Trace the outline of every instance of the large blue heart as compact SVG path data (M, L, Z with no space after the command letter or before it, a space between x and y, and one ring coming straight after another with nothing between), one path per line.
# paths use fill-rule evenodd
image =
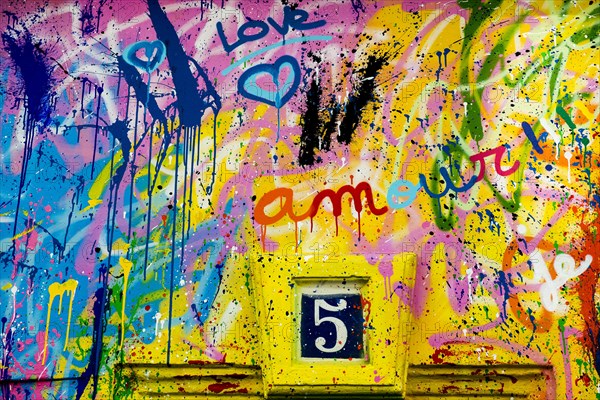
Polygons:
M252 67L245 71L240 77L238 81L238 90L240 94L247 98L265 103L280 108L288 102L294 94L300 83L300 67L297 61L294 57L285 54L272 64L259 64ZM275 87L274 91L260 87L257 83L257 79L266 74L271 76ZM282 69L287 66L291 69L284 84L280 84L279 77Z
M130 45L124 50L123 59L132 66L137 67L144 70L148 73L152 73L164 60L166 53L166 48L162 41L157 40L152 42L144 41L136 42ZM146 60L143 60L138 57L137 52L143 49L145 53Z

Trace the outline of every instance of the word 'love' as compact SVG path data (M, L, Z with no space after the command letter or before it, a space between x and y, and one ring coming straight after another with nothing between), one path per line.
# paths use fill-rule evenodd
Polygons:
M240 26L237 32L237 41L230 44L226 36L221 22L217 22L216 27L224 49L228 53L240 46L246 43L259 40L266 36L270 29L269 24L280 34L284 36L288 33L290 28L301 31L314 29L325 25L327 21L321 20L310 22L306 22L309 17L309 13L298 8L292 10L289 6L285 6L283 20L281 25L270 17L267 18L268 23L258 20L250 20Z

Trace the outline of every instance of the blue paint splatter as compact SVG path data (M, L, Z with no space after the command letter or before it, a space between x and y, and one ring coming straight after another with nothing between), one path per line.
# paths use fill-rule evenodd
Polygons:
M22 32L12 29L2 33L2 39L4 46L19 74L22 86L21 89L26 99L26 106L28 117L33 121L40 124L42 129L46 127L51 121L50 115L52 111L51 104L52 91L54 82L52 75L53 69L50 62L45 53L41 48L41 42L36 40L30 32L26 30Z

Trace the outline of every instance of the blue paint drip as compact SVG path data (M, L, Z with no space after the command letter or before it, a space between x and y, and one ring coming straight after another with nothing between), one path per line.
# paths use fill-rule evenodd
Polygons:
M447 55L452 51L448 48L444 48L444 67L447 67Z
M95 398L97 393L99 373L101 362L102 338L103 337L104 317L106 305L106 290L104 286L95 291L95 299L92 310L94 318L92 345L90 351L91 356L88 365L77 381L76 400L81 399L93 375L92 398Z
M498 280L497 280L500 292L503 296L503 306L502 317L503 321L507 319L508 315L507 314L507 303L510 297L510 287L514 286L511 281L511 276L510 272L507 277L504 271L498 271Z
M441 72L443 67L442 68L442 63L441 59L442 53L441 51L437 51L436 54L438 58L439 66L437 70L436 71L436 81L440 82L439 81Z
M176 137L175 160L174 190L173 203L173 220L172 227L171 250L170 284L169 289L169 299L168 322L167 358L167 365L170 365L171 342L172 326L173 297L174 287L175 255L177 220L177 207L178 185L179 152L181 128L177 132Z
M366 9L364 5L361 0L351 0L351 4L354 11L357 14L356 19L358 22L358 18L360 14L360 12L366 12Z
M493 213L488 209L486 209L485 212L489 219L489 228L491 232L494 232L494 229L497 229L497 234L500 235L500 225L495 219L495 217Z
M34 43L34 39L28 30L23 33L10 28L7 32L2 33L2 40L9 55L20 75L23 94L26 99L26 115L24 123L25 133L25 139L17 199L16 203L12 237L16 236L21 205L21 200L26 183L28 167L32 153L36 125L40 124L40 132L50 123L51 103L51 92L53 81L51 75L53 70L40 47L40 43ZM13 242L13 256L16 250Z
M540 154L543 154L543 149L540 147L538 138L536 138L536 137L531 126L526 122L522 122L522 126L525 133L527 137L532 144L534 150Z

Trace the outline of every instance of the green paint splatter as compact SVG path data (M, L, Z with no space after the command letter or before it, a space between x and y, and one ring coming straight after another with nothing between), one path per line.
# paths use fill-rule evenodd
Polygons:
M571 118L565 109L559 106L556 107L557 112L563 119L566 122L570 129L576 129L576 125L573 122Z

